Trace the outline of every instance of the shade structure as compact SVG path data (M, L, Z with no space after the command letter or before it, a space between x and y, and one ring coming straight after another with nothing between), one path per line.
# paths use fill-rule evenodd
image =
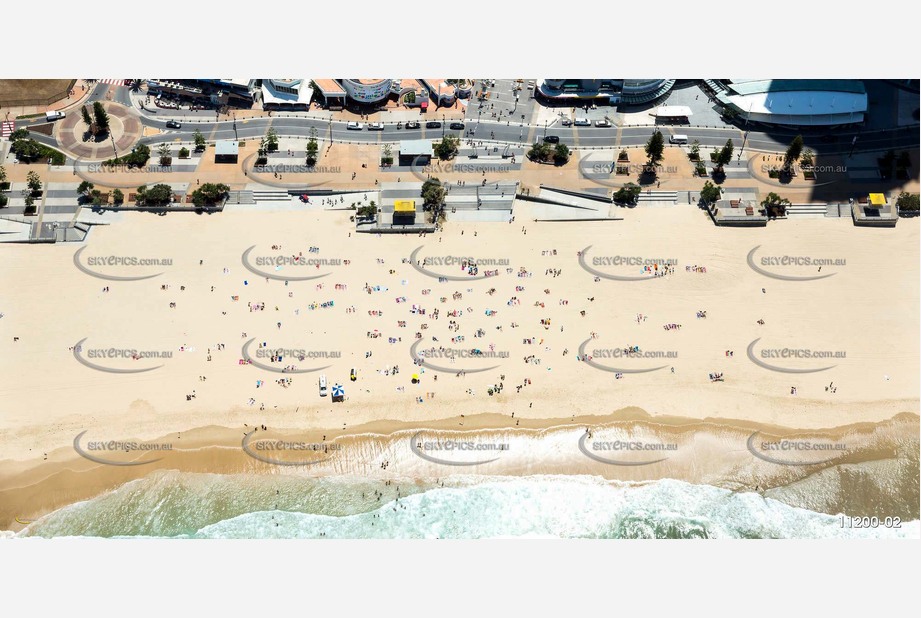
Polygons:
M690 107L673 105L674 106L661 106L655 110L654 115L657 117L689 117L693 115L693 113Z

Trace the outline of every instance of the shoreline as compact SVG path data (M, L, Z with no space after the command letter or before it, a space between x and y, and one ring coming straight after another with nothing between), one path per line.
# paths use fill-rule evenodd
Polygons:
M452 427L453 418L434 423L373 422L338 433L327 432L325 443L339 445L339 450L324 460L300 450L293 461L282 454L272 454L278 461L319 462L311 465L279 465L260 461L244 451L242 428L207 426L158 437L150 442L171 443L174 450L134 455L108 454L112 461L145 461L161 456L158 462L135 466L100 465L78 455L71 446L48 454L48 461L0 462L0 530L19 531L26 527L19 522L30 521L74 503L94 499L127 483L164 470L222 475L288 476L329 479L359 477L382 486L395 479L412 479L418 483L458 475L479 476L586 475L626 482L645 482L670 479L740 491L755 491L790 505L830 514L844 513L852 516L897 515L906 520L918 519L917 459L912 463L910 453L918 450L919 416L907 412L878 423L863 422L818 430L787 427L741 420L651 416L637 408L626 408L606 416L581 416L574 419L524 419L524 426L516 426L500 415L478 415L469 418L477 423L466 428ZM814 465L785 465L761 460L746 448L746 440L756 432L760 438L846 440L846 450ZM419 456L411 447L411 441L455 441L504 444L508 447L494 462L460 466L434 463ZM629 462L650 461L646 454L598 453L621 464L602 463L587 456L576 444L589 427L593 444L600 440L660 442L677 445L661 462L634 465ZM323 443L323 430L256 429L257 440ZM833 494L803 490L830 475L839 475L846 469L856 487L839 486ZM860 473L862 468L881 464L894 465L899 471L881 478ZM476 461L456 453L438 453L443 460L459 462ZM783 455L791 464L803 461L788 453ZM905 496L904 487L914 487L914 496ZM875 490L866 484L877 479Z
M535 223L528 204L516 208L516 224L455 224L424 238L356 235L345 211L224 212L221 217L161 217L125 212L79 247L59 245L9 246L4 280L16 293L0 300L0 399L0 529L13 529L74 501L93 499L155 470L292 478L363 476L379 490L391 478L433 478L470 473L486 475L582 474L629 481L670 478L770 496L812 510L917 516L919 232L915 224L884 230L854 228L848 221L807 219L756 230L717 228L697 209L679 207L624 210L625 222L615 228L573 222L563 226ZM770 463L753 455L746 444L754 430L808 437L823 433L852 443L840 463L805 466ZM419 427L438 432L477 430L475 438L509 445L508 455L476 467L436 464L412 452L408 432ZM256 437L342 443L341 457L303 470L261 462L243 452L241 441L257 426ZM98 464L75 454L73 442L80 434L83 446L92 441L163 440L176 446L156 464L130 467ZM597 461L579 448L586 426L593 426L592 453L601 456L593 441L677 444L665 461L628 466ZM770 265L789 255L833 261L834 269L791 263L770 268L804 280L773 280L750 266L752 251ZM347 390L341 404L317 391L320 374ZM597 278L579 264L589 247L594 267L620 279ZM93 278L80 265L110 277L136 277L130 281ZM421 358L416 346L444 354ZM879 256L906 256L893 266ZM484 268L471 273L470 256Z

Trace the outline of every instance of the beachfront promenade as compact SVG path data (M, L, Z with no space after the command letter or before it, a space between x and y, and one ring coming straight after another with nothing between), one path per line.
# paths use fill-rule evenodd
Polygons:
M24 204L20 194L30 170L37 173L47 189L37 216L63 224L72 220L91 221L87 207L79 208L76 188L81 181L89 181L106 194L119 187L127 196L139 186L166 182L182 200L202 183L225 183L234 193L230 203L262 203L261 197L271 196L269 207L277 207L286 200L292 208L303 193L359 192L376 191L383 182L420 182L434 176L457 191L448 195L447 210L464 193L476 193L477 186L518 183L518 194L535 196L543 185L608 199L620 186L640 180L636 174L615 174L614 152L576 151L565 166L544 165L527 160L521 149L491 152L470 158L473 147L465 147L456 158L446 161L433 160L430 165L379 167L380 145L322 144L317 165L308 169L304 164L304 140L281 138L278 151L269 154L267 166L254 166L257 141L241 141L238 164L215 164L212 145L184 160L178 158L179 146L173 146L170 166L159 166L156 153L143 169L107 168L96 161L76 158L59 167L42 164L17 164L10 154L4 162L11 185L8 207L0 211L1 216L21 219ZM844 205L871 192L888 192L892 200L902 191L917 192L917 162L908 181L882 181L874 172L877 155L872 153L826 159L815 179L807 179L800 175L785 183L770 178L768 172L777 156L748 151L746 159L730 163L720 183L726 195L744 195L756 200L773 191L798 204L821 204ZM698 176L685 148L672 147L667 149L654 184L644 186L637 207L664 205L696 205L701 187L708 178ZM646 159L641 149L630 149L628 169L636 168Z

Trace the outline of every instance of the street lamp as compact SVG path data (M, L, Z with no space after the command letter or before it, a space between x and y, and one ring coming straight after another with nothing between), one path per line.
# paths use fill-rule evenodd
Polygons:
M745 145L749 131L748 126L749 118L751 114L752 102L750 102L749 107L748 114L745 119L745 132L743 136L743 141L737 160L741 161L741 157L744 152Z
M446 123L445 117L446 119L445 114L443 114L442 129L442 136L444 139L445 135L445 121Z

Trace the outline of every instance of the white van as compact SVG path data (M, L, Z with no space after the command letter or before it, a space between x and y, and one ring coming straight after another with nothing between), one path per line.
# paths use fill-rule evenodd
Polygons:
M325 397L328 393L327 380L325 374L319 377L319 393L321 397Z
M680 134L676 134L669 137L669 142L672 144L688 144L688 139L687 135Z
M591 121L587 118L581 117L577 117L574 122L573 124L576 126L591 126Z
M350 130L362 130L362 124L358 122L352 121L348 122L347 123L347 129Z
M46 117L46 122L53 122L57 120L65 118L65 113L58 111L49 111L45 113Z

